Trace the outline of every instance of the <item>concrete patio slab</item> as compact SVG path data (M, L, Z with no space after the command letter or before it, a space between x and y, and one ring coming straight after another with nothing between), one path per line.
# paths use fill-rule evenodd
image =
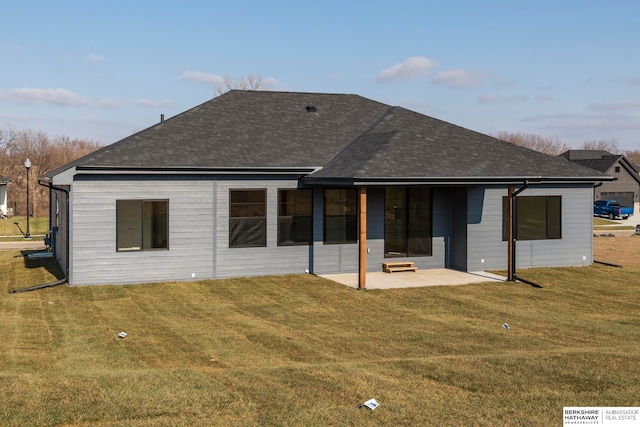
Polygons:
M462 285L474 283L501 281L506 281L506 277L495 275L484 271L470 272L463 272L447 269L427 269L414 272L399 272L395 273L373 272L368 272L366 278L366 289L394 289L416 287ZM320 275L320 277L354 288L358 287L358 273L346 273L344 274L334 274Z

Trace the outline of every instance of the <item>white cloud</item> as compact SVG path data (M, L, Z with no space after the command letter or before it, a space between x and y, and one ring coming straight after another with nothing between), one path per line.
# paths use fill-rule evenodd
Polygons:
M8 91L3 97L4 98L13 101L33 104L46 103L63 106L82 105L87 104L87 101L75 93L65 89L60 88L52 89L24 88L15 88Z
M410 57L404 62L397 64L390 68L381 71L376 75L376 80L382 82L415 80L426 77L429 71L436 66L436 62L424 57Z
M160 100L160 101L148 99L149 98L140 98L134 102L136 105L146 107L162 107L171 106L175 103L171 100Z
M217 85L223 85L224 81L223 77L217 75L195 71L187 71L178 78L181 80L185 80L192 81L197 83L201 83Z
M106 59L105 58L99 55L95 54L90 54L86 56L85 59L91 62L102 62Z
M476 70L456 69L439 72L431 81L435 84L443 84L453 88L468 87L478 87L484 84L487 78L486 73Z

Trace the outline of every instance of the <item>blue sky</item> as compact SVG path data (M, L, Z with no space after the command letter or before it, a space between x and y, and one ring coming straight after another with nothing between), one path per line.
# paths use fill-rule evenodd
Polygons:
M2 7L3 23L0 27L0 126L46 131L50 136L62 135L111 143L156 123L163 112L167 118L215 97L214 83L224 76L261 75L270 90L358 94L381 102L401 106L484 133L503 131L534 133L559 139L576 148L585 140L616 139L621 149L640 149L640 2L634 0L582 1L357 1L181 1L125 1L96 2L56 1L9 2Z

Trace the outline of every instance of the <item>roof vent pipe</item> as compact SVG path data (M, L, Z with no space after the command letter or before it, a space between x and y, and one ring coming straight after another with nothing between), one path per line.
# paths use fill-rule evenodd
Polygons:
M164 123L164 114L161 114L160 117L160 123Z
M316 112L317 110L316 106L310 105L306 107L306 110L309 112Z

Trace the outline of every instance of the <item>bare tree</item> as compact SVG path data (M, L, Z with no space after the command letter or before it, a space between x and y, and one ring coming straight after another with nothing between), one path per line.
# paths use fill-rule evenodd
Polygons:
M11 152L15 150L15 147L17 143L19 131L12 127L8 127L4 129L0 129L0 158L4 157L9 156Z
M499 139L546 154L554 156L557 156L570 149L570 147L555 137L546 137L536 134L514 133L502 131L494 134L493 136Z
M640 166L640 150L636 150L630 151L632 150L625 150L624 153L625 157L632 163L637 166Z
M237 78L229 75L224 75L222 84L216 84L215 90L218 95L220 95L230 90L236 89L243 90L268 90L263 83L263 79L261 75L248 74L247 77L241 76Z
M594 140L584 141L582 145L578 149L585 150L596 150L607 151L613 154L620 154L621 152L617 140L613 139L607 140Z
M77 140L66 137L57 137L51 140L45 132L28 129L18 130L12 127L0 128L0 174L12 180L12 184L8 186L7 196L9 204L16 209L16 214L27 214L26 197L26 169L23 164L28 157L31 161L29 189L30 193L30 213L37 216L46 215L48 204L48 190L44 187L37 184L37 179L48 171L54 169L93 151L101 147L100 143L93 141Z

